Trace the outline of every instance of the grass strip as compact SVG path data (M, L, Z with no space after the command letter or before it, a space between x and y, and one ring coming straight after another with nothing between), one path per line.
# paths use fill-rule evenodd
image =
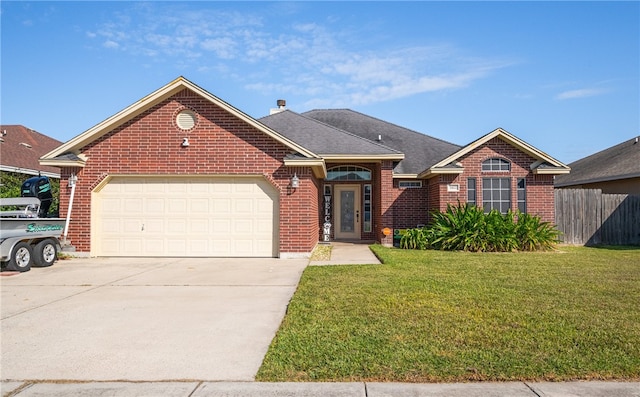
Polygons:
M640 249L562 247L560 251L541 253L477 253L403 250L372 246L373 251L385 262L384 266L350 266L310 267L306 269L281 326L257 375L258 381L379 381L424 382L497 381L518 380L639 379L640 373Z

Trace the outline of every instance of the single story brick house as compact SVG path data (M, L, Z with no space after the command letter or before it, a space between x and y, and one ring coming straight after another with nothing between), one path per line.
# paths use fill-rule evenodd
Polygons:
M301 114L286 109L282 103L270 115L260 119L253 118L186 79L180 77L41 157L41 164L61 167L63 180L76 176L72 206L72 219L68 236L77 251L94 256L306 257L323 237L325 223L330 223L330 240L375 241L390 245L393 237L382 232L425 224L431 211L445 209L447 203L472 202L487 209L521 209L553 222L553 175L568 173L569 167L500 128L463 147L349 110L315 110ZM61 213L67 213L72 187L61 187Z

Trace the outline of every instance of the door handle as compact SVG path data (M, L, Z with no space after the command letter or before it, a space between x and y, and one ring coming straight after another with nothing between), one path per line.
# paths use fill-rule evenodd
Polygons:
M359 222L359 211L356 211L356 222Z

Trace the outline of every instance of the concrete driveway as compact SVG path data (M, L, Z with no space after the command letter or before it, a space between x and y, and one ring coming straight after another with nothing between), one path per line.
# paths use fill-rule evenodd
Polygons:
M248 259L96 258L59 261L50 268L35 268L26 273L0 277L1 294L1 379L6 380L42 379L47 380L176 380L249 381L253 379L279 326L302 273L308 262L304 259Z

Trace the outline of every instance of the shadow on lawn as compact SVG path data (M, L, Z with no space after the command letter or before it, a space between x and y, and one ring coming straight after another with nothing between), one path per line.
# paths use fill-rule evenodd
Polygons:
M595 246L591 246L588 248L603 249L609 250L620 251L636 250L640 251L640 245L622 245L618 246L610 245L593 245Z

